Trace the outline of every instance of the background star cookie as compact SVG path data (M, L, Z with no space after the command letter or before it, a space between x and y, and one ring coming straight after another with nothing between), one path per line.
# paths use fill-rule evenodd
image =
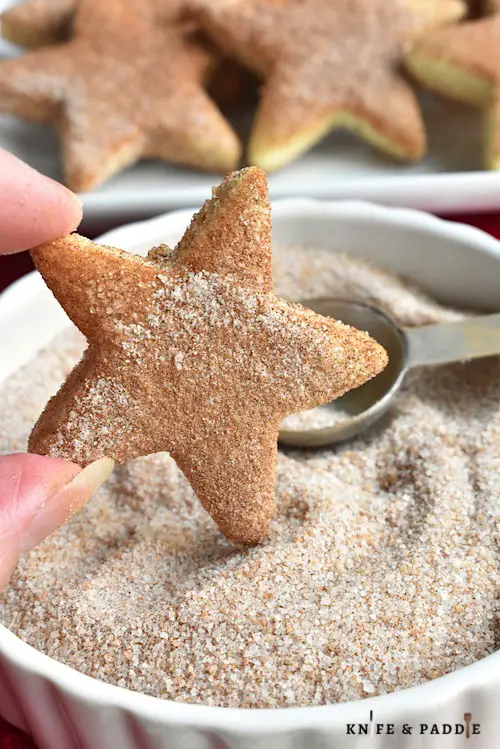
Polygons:
M416 43L406 56L406 64L413 77L424 86L444 96L471 104L484 110L485 122L484 151L484 161L487 168L500 169L500 13L485 18L466 22L453 27L434 30Z
M273 296L271 261L271 220L265 174L252 167L229 176L197 214L176 249L159 246L145 259L72 235L34 249L32 255L44 279L71 318L88 339L89 346L83 358L41 416L32 433L29 451L70 459L85 465L102 454L122 462L154 452L169 451L187 477L205 508L230 540L253 545L265 536L274 507L275 466L279 423L285 415L330 401L379 373L387 363L386 351L366 334Z
M86 191L143 157L161 159L211 171L226 171L238 165L241 147L236 135L202 87L214 60L211 53L192 40L181 26L159 26L144 15L133 14L124 0L80 0L74 28L74 38L68 43L32 51L20 58L0 63L0 111L12 113L34 122L56 125L60 131L64 172L67 184L75 191Z
M348 128L386 153L403 160L418 160L425 152L425 134L417 101L411 87L399 72L404 43L428 27L457 19L466 11L460 0L334 0L199 0L197 7L202 26L221 48L264 78L261 102L255 119L248 151L248 161L267 170L279 168L306 151L332 129L339 127Z
M2 35L11 42L27 48L34 48L67 40L70 36L74 14L79 0L28 0L9 9L0 15ZM221 58L213 47L214 68L206 85L210 95L222 109L233 110L237 107L247 107L254 103L255 95L255 84L250 73L232 60ZM170 24L184 20L189 21L191 4L190 0L128 0L127 5L132 12L141 15L147 14L155 23Z

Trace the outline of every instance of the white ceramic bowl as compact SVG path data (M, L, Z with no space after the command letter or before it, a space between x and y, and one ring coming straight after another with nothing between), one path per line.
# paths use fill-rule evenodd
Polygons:
M254 711L181 704L152 698L93 680L37 652L0 625L0 715L32 734L42 749L229 749L241 748L306 749L335 749L424 747L497 749L500 744L500 651L471 666L418 687L375 698L322 707ZM384 208L362 203L324 203L307 200L278 200L273 207L274 241L284 243L303 243L363 257L410 278L442 302L493 311L500 310L500 244L480 231L462 225L449 223L416 211ZM16 282L0 299L0 380L23 363L68 322L36 273ZM192 211L180 211L145 222L122 227L103 236L103 242L140 252L160 243L175 244L189 221ZM480 733L468 740L462 735L420 734L420 724L461 724L467 711L472 713L472 722L480 725ZM369 724L371 710L374 724L394 724L394 735L348 735L347 724ZM403 733L403 725L412 726L412 733Z

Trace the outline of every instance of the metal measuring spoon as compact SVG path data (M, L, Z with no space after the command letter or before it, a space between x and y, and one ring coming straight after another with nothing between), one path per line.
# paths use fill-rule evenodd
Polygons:
M291 428L285 424L280 428L279 439L282 444L303 447L323 446L347 440L366 430L386 412L400 388L407 372L414 367L458 362L500 354L500 314L469 317L458 321L427 325L420 327L401 329L381 311L368 305L350 301L324 298L302 301L303 305L324 316L331 317L367 332L387 350L390 359L386 369L374 378L360 387L349 392L329 405L320 407L323 411L327 408L331 410L331 425L319 428Z

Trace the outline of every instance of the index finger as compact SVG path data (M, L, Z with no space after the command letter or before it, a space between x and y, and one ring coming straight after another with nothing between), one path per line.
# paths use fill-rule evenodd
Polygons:
M82 210L80 201L75 195L62 185L38 172L6 151L0 148L0 254L8 254L25 250L42 243L55 239L76 229L82 219Z

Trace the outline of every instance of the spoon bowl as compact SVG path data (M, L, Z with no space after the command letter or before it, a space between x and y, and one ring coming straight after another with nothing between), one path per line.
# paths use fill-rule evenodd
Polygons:
M356 436L370 427L387 411L400 388L408 370L414 367L451 363L500 354L500 314L464 318L460 320L401 330L385 313L367 304L339 299L320 298L302 301L303 305L326 317L330 317L365 331L385 348L390 359L384 371L358 388L352 390L332 403L313 410L313 415L321 410L321 420L309 428L304 422L286 419L279 431L279 439L282 444L298 447L319 447L345 441Z
M320 298L302 301L301 304L326 317L331 317L366 332L389 352L389 361L385 369L375 377L358 388L350 391L327 406L320 407L324 412L327 408L331 413L331 424L320 428L302 429L280 428L279 437L281 443L289 446L316 447L332 444L350 439L368 428L384 414L401 385L407 369L408 350L405 336L386 314L374 307L361 303L339 299Z

